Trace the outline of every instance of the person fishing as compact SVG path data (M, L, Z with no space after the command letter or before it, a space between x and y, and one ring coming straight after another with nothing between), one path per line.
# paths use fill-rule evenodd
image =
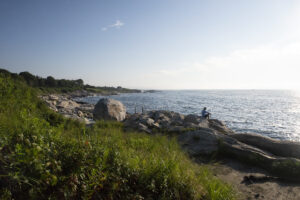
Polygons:
M210 113L206 111L206 107L204 107L201 113L203 118L209 119L211 114Z

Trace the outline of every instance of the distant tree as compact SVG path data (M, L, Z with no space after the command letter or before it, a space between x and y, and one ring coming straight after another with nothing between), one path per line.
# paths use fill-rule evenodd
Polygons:
M12 73L10 74L12 78L17 79L21 79L21 77L16 73Z
M67 85L67 83L66 85L67 80L63 79L57 81L58 86L63 87Z
M33 86L37 86L38 84L38 82L37 77L26 71L24 72L19 73L20 76L24 78L28 85Z
M50 87L53 87L57 86L57 82L56 81L52 76L48 76L46 79L45 84Z
M39 77L38 80L38 85L39 87L43 87L46 86L46 82L45 84L46 80L46 79Z
M90 85L86 84L85 87L86 88L95 88L95 86Z
M81 79L77 79L79 80L75 80L75 83L80 86L83 86L84 84L83 80Z
M2 69L0 67L0 73L8 75L12 74L7 70L3 69Z

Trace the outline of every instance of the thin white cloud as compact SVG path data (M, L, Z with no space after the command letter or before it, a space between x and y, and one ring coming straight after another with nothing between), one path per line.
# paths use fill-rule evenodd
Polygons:
M160 84L160 88L173 89L197 89L201 88L206 89L218 88L223 89L227 88L244 89L274 89L278 88L287 89L300 89L300 80L298 76L300 72L300 41L295 41L288 43L274 43L258 46L254 48L237 50L233 51L226 56L217 56L209 57L200 62L186 63L182 65L177 65L177 67L172 67L159 70L152 78L152 83L161 80L165 80L165 82Z
M117 21L113 24L103 27L102 28L101 30L104 31L106 31L110 29L119 29L123 26L125 25L122 21L118 20L115 20Z
M108 27L117 28L119 28L123 26L125 24L119 20L118 20L113 24Z

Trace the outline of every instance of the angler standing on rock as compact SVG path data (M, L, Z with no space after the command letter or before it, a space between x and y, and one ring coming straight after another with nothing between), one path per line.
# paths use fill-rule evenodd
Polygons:
M206 107L204 107L201 113L203 118L209 119L211 114L210 113L206 111Z

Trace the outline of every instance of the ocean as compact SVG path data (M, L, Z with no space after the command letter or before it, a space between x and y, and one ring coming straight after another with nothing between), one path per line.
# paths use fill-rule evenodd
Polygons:
M224 121L228 127L239 133L256 133L278 139L283 140L287 140L300 141L300 92L283 90L178 90L176 91L160 91L153 93L140 93L113 95L108 97L121 101L126 107L128 113L140 112L143 110L166 110L178 112L184 114L195 114L200 115L202 108L207 106L207 110L213 115L211 117ZM108 98L105 96L92 96L81 98L81 100L89 103L96 104L100 98Z

